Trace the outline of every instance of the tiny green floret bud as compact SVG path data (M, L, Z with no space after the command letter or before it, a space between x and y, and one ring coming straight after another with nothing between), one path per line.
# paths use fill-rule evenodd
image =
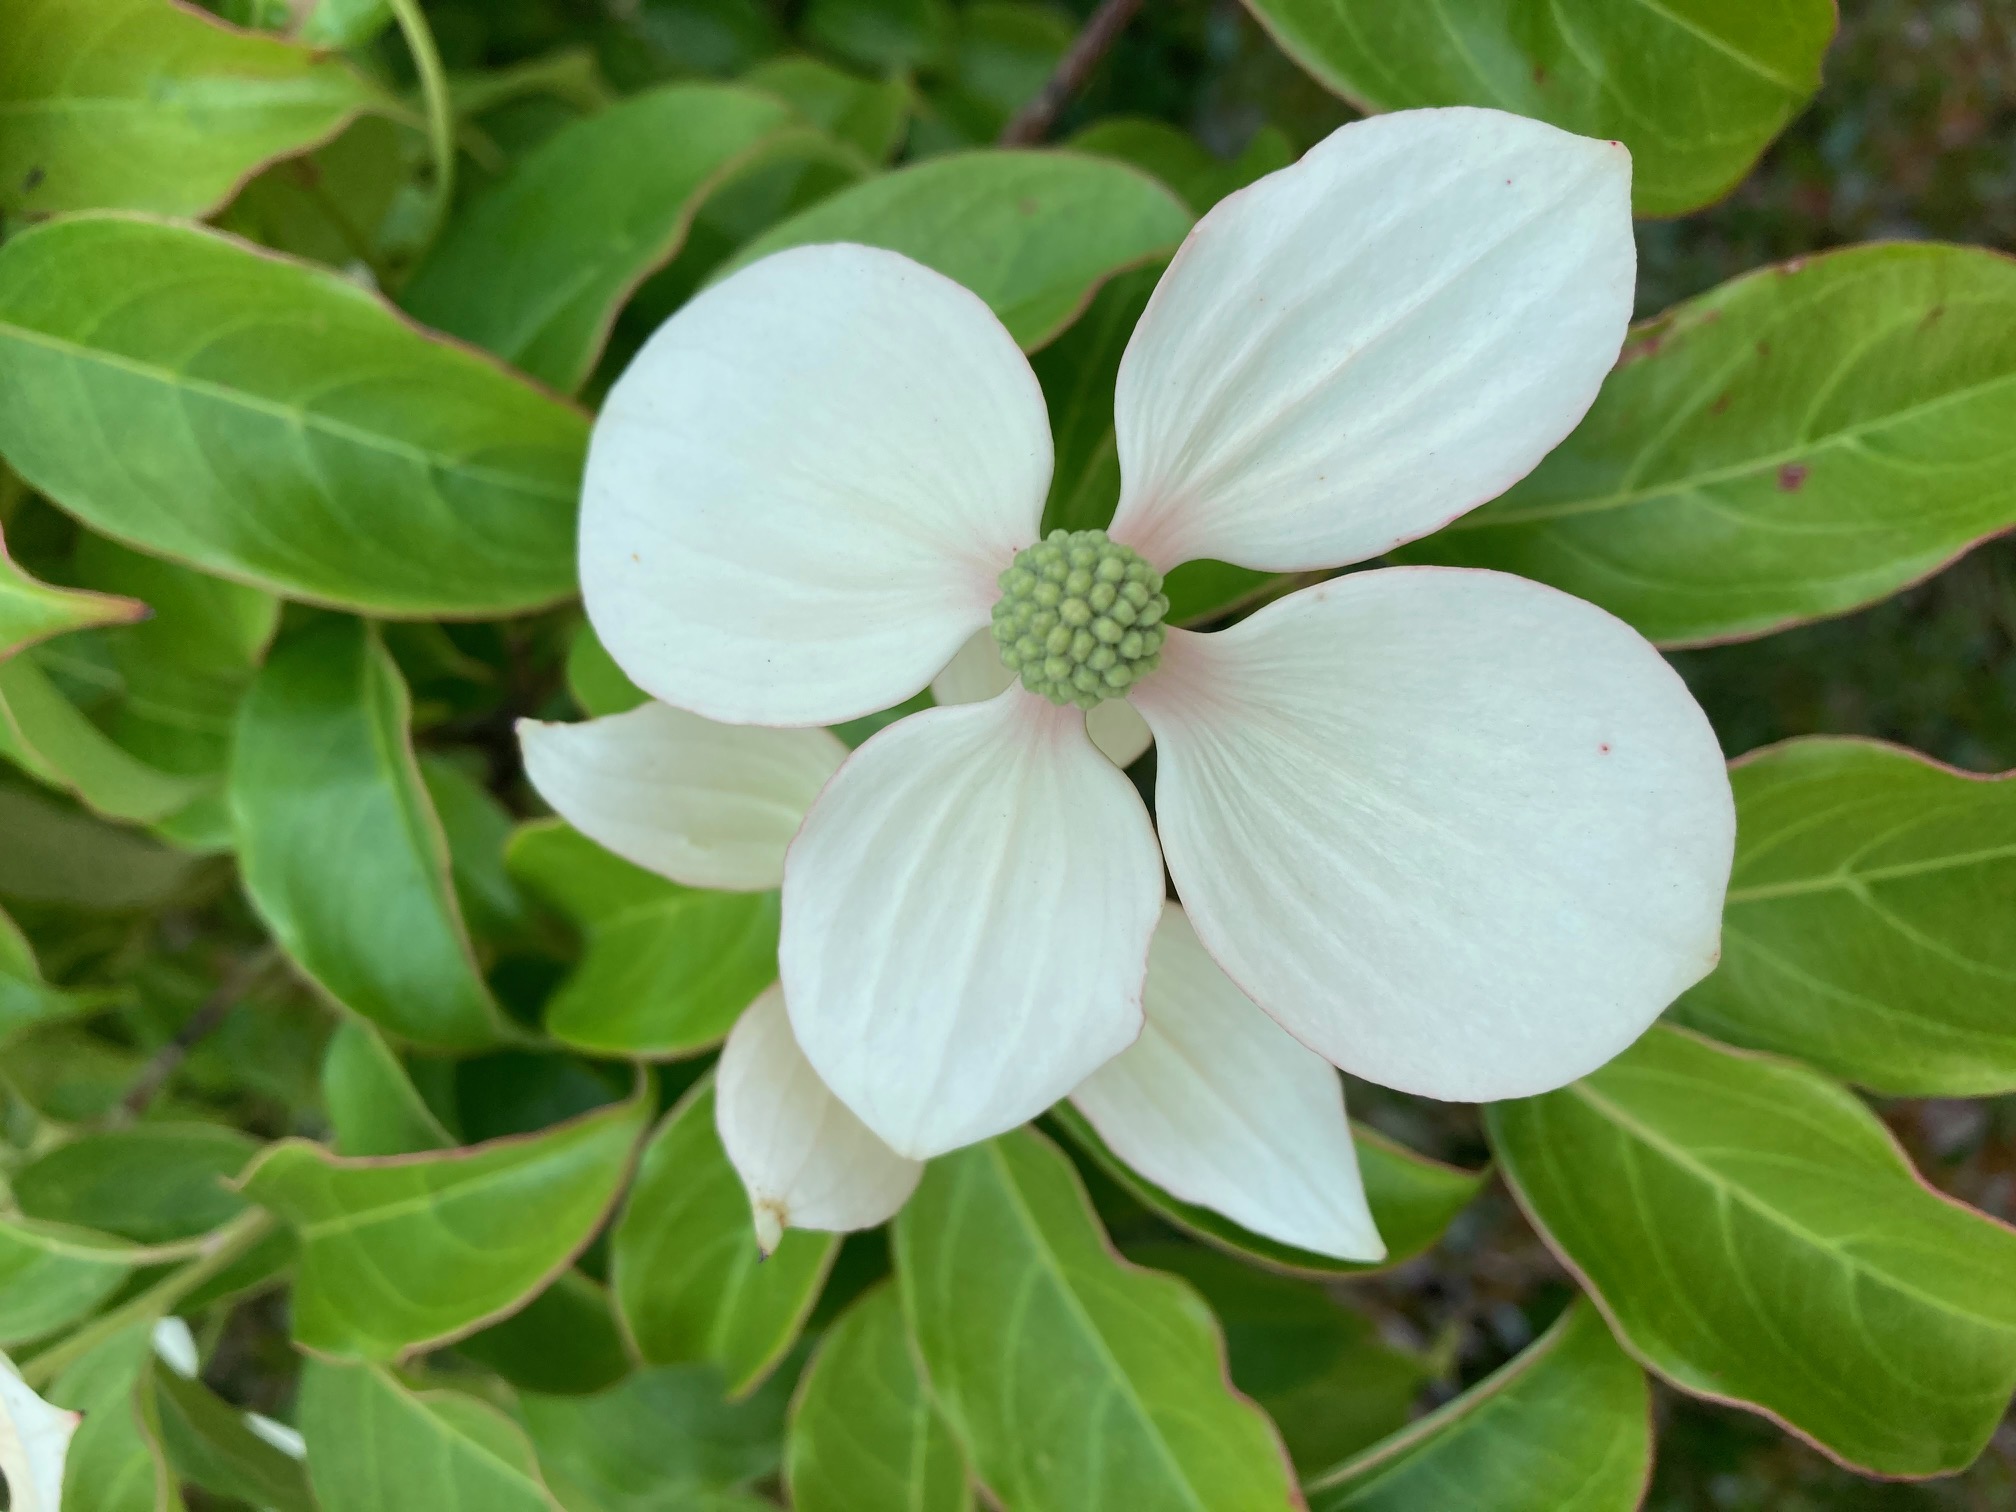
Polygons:
M1161 574L1129 547L1110 540L1103 530L1058 531L1020 552L997 580L1003 594L992 610L992 634L1004 664L1019 675L1025 688L1058 704L1074 704L1088 710L1107 698L1121 696L1157 666L1165 632L1160 625L1169 608Z

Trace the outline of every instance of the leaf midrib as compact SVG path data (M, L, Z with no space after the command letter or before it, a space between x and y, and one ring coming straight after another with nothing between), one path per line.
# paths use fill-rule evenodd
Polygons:
M55 353L81 366L106 368L174 390L190 392L229 406L266 416L305 431L318 432L367 450L402 459L431 472L439 469L509 491L572 504L573 490L547 487L523 473L490 468L449 454L430 451L382 432L367 430L312 410L183 373L173 368L121 355L0 320L0 341L11 339Z

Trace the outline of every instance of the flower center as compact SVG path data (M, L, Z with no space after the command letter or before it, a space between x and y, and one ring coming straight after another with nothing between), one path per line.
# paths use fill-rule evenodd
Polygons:
M997 580L1003 594L992 610L992 634L1004 664L1019 675L1025 688L1058 704L1074 703L1089 710L1105 699L1119 696L1156 668L1165 634L1160 624L1169 607L1161 574L1128 546L1109 540L1104 530L1057 531L1020 552Z

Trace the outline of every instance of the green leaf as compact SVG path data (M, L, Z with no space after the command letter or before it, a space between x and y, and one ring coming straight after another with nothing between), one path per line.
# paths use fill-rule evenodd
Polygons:
M1369 1204L1388 1252L1385 1259L1374 1264L1342 1260L1300 1249L1253 1233L1212 1210L1177 1199L1142 1177L1110 1150L1091 1125L1070 1103L1059 1103L1049 1113L1074 1144L1139 1202L1180 1228L1232 1254L1293 1272L1314 1275L1346 1275L1388 1269L1420 1254L1436 1243L1455 1217L1474 1199L1490 1172L1454 1168L1415 1153L1362 1124L1353 1122L1352 1132Z
M726 1157L716 1127L712 1077L699 1084L667 1115L646 1146L612 1241L611 1280L621 1319L639 1357L650 1364L713 1363L724 1371L730 1396L741 1397L762 1380L791 1346L820 1292L838 1246L837 1235L792 1229L767 1261L757 1248L746 1191Z
M549 1482L567 1512L688 1512L709 1506L709 1494L730 1491L775 1470L789 1384L779 1377L745 1402L725 1400L721 1373L711 1366L688 1366L641 1370L607 1391L591 1396L525 1395L520 1409Z
M84 1229L20 1218L0 1218L0 1346L10 1347L41 1338L86 1318L118 1290L135 1266L162 1257L119 1239Z
M170 0L0 0L0 34L11 38L0 65L0 213L37 215L96 208L126 208L197 217L217 207L266 162L302 151L333 135L362 110L386 102L383 94L343 61L270 38L242 33Z
M1822 58L1835 30L1832 0L1789 0L1762 8L1719 0L1675 6L1658 0L1622 0L1595 7L1531 6L1508 0L1439 0L1435 5L1392 4L1387 0L1250 0L1250 6L1283 50L1327 87L1368 111L1447 105L1488 106L1544 120L1583 135L1622 140L1633 152L1635 208L1640 215L1667 216L1698 209L1727 193L1819 86Z
M1980 539L2016 525L2016 352L2004 336L2016 316L2016 261L1981 250L1920 243L1859 246L1743 276L1638 328L1586 419L1563 445L1503 498L1399 554L1402 559L1496 568L1536 578L1604 606L1663 644L1693 644L1758 635L1876 602L1943 566Z
M229 787L246 893L283 948L333 998L389 1031L421 1044L464 1049L495 1043L509 1034L475 961L450 881L446 841L424 788L409 740L410 705L405 685L373 629L353 620L330 618L280 643L243 703Z
M1651 1467L1650 1400L1644 1374L1620 1351L1593 1307L1578 1302L1520 1356L1456 1399L1379 1445L1308 1485L1310 1512L1413 1512L1417 1509L1463 1506L1481 1512L1635 1512L1646 1493Z
M454 1151L372 1159L343 1159L305 1141L289 1140L270 1147L243 1179L245 1195L280 1216L298 1232L302 1247L293 1300L294 1336L303 1346L329 1357L385 1360L458 1338L512 1311L567 1267L599 1230L621 1187L646 1113L640 1097L535 1134L509 1137Z
M858 1299L831 1329L809 1367L793 1409L789 1436L788 1481L795 1512L880 1512L899 1507L915 1512L968 1512L974 1504L964 1459L948 1428L932 1406L910 1351L899 1298L893 1285L880 1286Z
M474 933L481 938L503 942L522 936L531 921L526 902L508 873L504 854L517 825L512 814L465 766L435 754L420 756L421 773L428 797L439 819L449 847L451 878L458 904Z
M1370 1320L1341 1306L1318 1286L1248 1265L1226 1254L1188 1244L1161 1242L1128 1246L1129 1260L1183 1277L1201 1292L1224 1329L1232 1382L1262 1406L1279 1429L1298 1470L1305 1476L1330 1467L1407 1424L1413 1399L1429 1375L1422 1360L1381 1343Z
M576 1396L604 1389L632 1371L606 1288L575 1270L568 1270L518 1312L456 1343L456 1352L489 1368L522 1390Z
M415 1089L401 1061L377 1030L366 1022L351 1020L340 1025L330 1040L321 1069L321 1086L337 1153L348 1158L399 1155L451 1148L456 1142Z
M622 860L555 819L521 826L506 856L511 872L525 888L572 918L586 937L582 961L546 1005L545 1028L555 1040L593 1053L638 1058L675 1058L691 1055L723 1039L744 1008L777 978L778 893L713 892L683 887Z
M140 760L110 738L58 689L33 654L0 662L0 754L42 783L73 794L92 811L110 818L142 823L167 819L201 797L207 784L201 779L173 774Z
M111 1335L62 1372L47 1394L51 1403L81 1412L85 1418L70 1445L65 1471L62 1502L80 1512L182 1512L183 1502L161 1444L152 1388L155 1369L151 1319L140 1320Z
M451 1390L412 1392L381 1366L308 1360L302 1371L299 1425L307 1444L309 1477L323 1512L561 1512L541 1478L529 1444L518 1426L489 1404Z
M556 389L572 392L589 376L622 304L640 283L677 252L698 209L717 187L760 162L835 150L829 138L799 123L784 102L743 88L709 84L662 86L562 128L459 214L402 294L402 304L420 321L474 342Z
M1885 1127L1845 1089L1800 1065L1718 1047L1683 1030L1655 1026L1637 1045L1590 1077L1550 1095L1487 1107L1487 1125L1508 1181L1549 1243L1578 1271L1631 1352L1681 1390L1762 1410L1851 1464L1881 1475L1924 1477L1964 1468L1989 1440L2016 1383L2016 1231L1942 1196L1923 1183Z
M945 0L809 0L802 27L809 41L877 74L895 74L937 61L949 46L955 23L953 12Z
M1070 13L1046 4L1033 4L1020 0L975 0L959 10L949 65L930 91L930 102L957 137L957 144L993 142L1020 108L1041 91L1074 39L1078 25ZM912 150L921 157L932 144L928 143Z
M1230 193L1293 163L1298 155L1291 140L1277 126L1262 126L1237 158L1229 161L1215 156L1193 136L1170 123L1143 117L1109 116L1085 128L1066 144L1073 150L1130 163L1174 189L1199 216Z
M794 216L755 240L727 265L728 272L785 247L848 240L898 251L952 278L983 298L1026 351L1043 346L1075 319L1106 279L1171 253L1190 228L1191 214L1167 189L1122 163L1059 152L975 151L938 158L864 181Z
M231 832L222 790L236 711L277 627L280 605L270 594L139 553L87 532L79 540L72 564L79 583L144 601L153 612L140 623L67 639L37 653L37 664L67 686L89 717L118 747L153 770L201 784L197 796L156 826L171 839L195 849L227 848Z
M295 35L300 41L317 47L344 50L360 48L371 41L390 24L393 15L388 0L313 0L306 15L296 26Z
M936 1400L984 1486L1018 1512L1067 1512L1107 1505L1139 1509L1286 1509L1296 1502L1283 1449L1266 1417L1228 1386L1222 1344L1209 1310L1184 1282L1121 1262L1107 1243L1067 1159L1038 1134L1024 1129L934 1160L895 1226L897 1270L906 1314Z
M91 214L34 227L0 246L0 451L30 484L97 530L154 553L293 597L395 617L496 616L550 604L572 593L575 502L587 426L580 412L518 380L488 358L416 330L376 296L332 271L266 254L219 233L131 216Z
M595 635L592 627L584 620L575 630L569 644L565 667L565 676L569 692L583 712L592 718L628 711L647 701L648 695L631 683Z
M50 1150L12 1174L13 1196L21 1211L32 1218L99 1230L145 1244L162 1244L210 1233L243 1212L246 1204L229 1186L260 1148L250 1136L220 1125L150 1123L130 1128L88 1133Z
M797 113L874 164L885 163L902 143L912 102L911 91L901 79L865 79L808 56L783 56L768 59L744 75L741 83L786 101Z
M158 1367L153 1370L154 1404L162 1443L171 1464L182 1476L218 1496L233 1498L266 1512L317 1512L303 1464L253 1431L242 1413L228 1405L201 1383Z
M0 896L80 907L96 912L120 912L161 906L186 893L207 868L199 859L155 843L139 833L110 824L34 793L0 786L0 830L9 842L0 848Z
M1737 762L1730 771L1738 809L1737 854L1723 927L1723 956L1717 972L1688 992L1672 1012L1681 1021L1734 1044L1794 1055L1883 1093L1924 1096L1979 1096L2016 1091L2016 928L2016 774L1987 779L1960 772L1903 749L1860 740L1813 738L1772 747Z
M20 568L7 553L4 537L0 537L0 661L41 640L71 631L138 619L148 612L147 604L106 594L52 586L39 581Z
M6 912L0 909L0 1044L29 1027L82 1013L104 1004L100 995L65 992L46 983L29 942ZM0 815L0 835L6 835L10 846L14 839Z

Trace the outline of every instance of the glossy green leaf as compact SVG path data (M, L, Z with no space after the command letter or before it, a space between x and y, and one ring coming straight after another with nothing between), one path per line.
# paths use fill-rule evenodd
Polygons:
M981 1481L1003 1504L1024 1512L1075 1512L1088 1507L1260 1512L1297 1505L1283 1447L1264 1415L1229 1387L1222 1343L1210 1312L1187 1284L1122 1262L1107 1243L1067 1159L1042 1137L1027 1129L934 1160L895 1226L897 1270L906 1314L936 1400Z
M1065 1102L1049 1113L1076 1146L1138 1201L1179 1227L1231 1253L1287 1270L1318 1275L1346 1275L1390 1268L1416 1256L1435 1244L1456 1216L1474 1199L1490 1173L1451 1167L1417 1154L1362 1124L1353 1122L1352 1131L1368 1201L1387 1250L1386 1259L1371 1265L1309 1252L1251 1232L1212 1210L1181 1201L1149 1182L1116 1156L1077 1109Z
M539 1291L572 1262L600 1228L627 1173L646 1109L636 1098L537 1134L505 1138L454 1151L372 1159L343 1159L302 1140L273 1145L244 1177L245 1195L288 1221L303 1245L292 1301L294 1335L305 1347L334 1358L387 1359L457 1338L502 1316Z
M1501 499L1401 553L1403 559L1502 569L1541 580L1604 606L1662 644L1691 644L1753 636L1878 601L1941 567L1981 538L2016 525L2016 260L1985 251L1925 244L1875 244L1785 264L1736 279L1638 328L1584 423L1535 472Z
M153 1370L154 1406L161 1441L169 1461L181 1476L218 1496L234 1498L263 1512L317 1512L303 1464L254 1432L243 1415L199 1382L158 1366Z
M170 1243L214 1231L244 1211L246 1205L230 1185L258 1152L258 1143L247 1135L221 1125L152 1123L130 1128L90 1132L55 1147L15 1172L10 1180L16 1204L31 1218L99 1230L143 1244Z
M1074 320L1104 281L1133 267L1167 256L1188 232L1192 217L1170 191L1141 173L1110 160L1063 153L990 150L951 155L897 170L845 189L760 236L728 266L734 269L784 247L848 240L895 250L952 278L985 299L1026 351L1041 347Z
M612 1287L625 1328L639 1356L649 1364L711 1363L723 1369L731 1396L741 1396L762 1380L794 1342L823 1285L839 1241L831 1234L792 1229L767 1261L757 1248L747 1194L725 1155L716 1127L712 1077L697 1086L667 1115L645 1148L612 1241Z
M1649 1392L1643 1372L1619 1349L1593 1307L1578 1302L1518 1358L1435 1412L1308 1485L1310 1512L1401 1512L1460 1506L1482 1512L1636 1512L1647 1490L1652 1454Z
M310 1360L303 1366L298 1422L307 1445L309 1477L323 1512L560 1512L560 1506L545 1485L522 1430L494 1406L456 1391L411 1391L381 1366Z
M0 55L0 213L36 215L96 208L128 208L194 216L219 206L265 162L305 150L338 131L359 112L383 101L384 95L341 59L234 29L172 0L0 0L0 33L10 40Z
M1430 1375L1424 1361L1381 1342L1370 1319L1342 1305L1318 1284L1273 1273L1217 1251L1192 1244L1157 1242L1126 1247L1129 1260L1183 1277L1203 1295L1224 1330L1232 1382L1261 1405L1278 1428L1299 1472L1305 1476L1327 1469L1407 1424L1413 1399Z
M1633 152L1635 209L1643 215L1675 215L1701 207L1727 193L1819 86L1821 61L1836 26L1832 0L1787 0L1761 7L1734 0L1621 0L1591 7L1535 6L1512 0L1440 0L1433 5L1393 4L1388 0L1249 0L1249 5L1286 52L1326 86L1369 111L1445 105L1487 106L1541 119L1586 136L1621 139Z
M224 849L231 839L223 788L236 712L278 624L279 604L271 595L85 534L80 537L71 565L79 583L144 601L152 612L139 623L66 639L37 653L37 663L68 690L88 716L117 746L153 770L201 784L197 796L155 827L177 843L202 850Z
M1554 1248L1578 1272L1632 1352L1680 1389L1765 1412L1849 1462L1876 1473L1917 1477L1960 1469L1981 1452L2016 1386L2016 1231L1942 1196L1923 1183L1884 1126L1846 1090L1802 1065L1722 1048L1682 1030L1657 1026L1634 1047L1590 1077L1546 1096L1488 1107L1487 1127L1513 1191Z
M899 1507L915 1512L968 1512L974 1502L963 1455L930 1401L909 1346L900 1300L893 1285L882 1285L857 1300L830 1330L810 1366L793 1406L788 1449L788 1480L794 1512L880 1512Z
M81 1412L85 1417L70 1445L63 1483L63 1504L77 1512L182 1512L182 1499L161 1443L152 1386L155 1369L151 1321L143 1318L113 1333L62 1372L47 1394L53 1404Z
M526 889L574 919L585 935L584 957L546 1006L545 1028L555 1039L594 1054L665 1058L690 1055L722 1040L750 1001L777 979L778 893L729 893L686 888L631 865L554 819L521 826L507 854L512 873Z
M401 295L403 306L424 323L470 340L557 389L571 392L587 378L622 304L644 278L676 254L698 209L715 188L762 161L835 149L829 139L799 123L787 104L752 90L712 84L681 84L650 91L560 129L460 213Z
M143 823L167 819L200 798L208 785L202 778L177 775L143 761L115 742L64 695L32 653L0 662L0 755L44 784L75 795L89 809L111 819Z
M1816 738L1775 746L1737 763L1730 772L1738 804L1738 849L1724 921L1722 964L1678 1003L1673 1016L1722 1040L1797 1056L1880 1092L1926 1096L1980 1096L2016 1090L2016 776L1984 778L1957 771L1903 749L1865 741Z
M575 1269L569 1269L517 1312L457 1342L456 1352L493 1370L513 1385L527 1391L563 1395L577 1395L601 1391L629 1374L632 1368L607 1289Z
M402 1155L451 1148L456 1142L418 1093L400 1059L372 1025L354 1019L339 1026L329 1043L321 1069L321 1090L333 1132L335 1152L346 1157Z
M279 644L243 704L229 788L245 890L276 938L300 967L335 999L396 1035L427 1045L468 1049L496 1042L508 1032L475 962L450 880L446 842L422 783L409 740L410 703L404 683L374 631L357 621L330 617Z
M810 56L782 56L766 60L743 76L741 83L782 99L803 117L874 164L886 162L900 145L907 125L912 98L911 91L901 79L865 79Z
M147 612L146 604L106 594L57 587L39 581L19 567L7 553L4 538L0 538L0 660L44 639L75 630L137 619Z
M689 1512L707 1507L710 1496L734 1490L776 1469L788 1384L779 1378L745 1401L728 1402L718 1368L690 1365L640 1370L612 1388L591 1396L525 1395L520 1408L550 1486L568 1512Z
M390 616L494 616L553 603L573 592L574 512L587 421L578 411L518 380L488 358L418 331L374 295L333 271L265 254L220 233L133 216L89 215L52 222L11 238L0 251L0 452L28 482L97 530L152 552L293 597Z
M10 1347L43 1337L89 1316L122 1285L134 1268L157 1256L115 1237L85 1229L21 1218L0 1218L0 1346Z

